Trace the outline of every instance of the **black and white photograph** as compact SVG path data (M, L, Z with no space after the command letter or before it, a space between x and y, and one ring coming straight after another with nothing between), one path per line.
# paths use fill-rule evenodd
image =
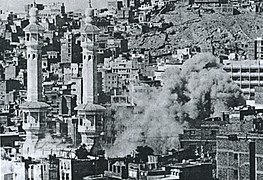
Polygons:
M0 0L0 149L1 153L0 166L0 180L263 180L263 0Z

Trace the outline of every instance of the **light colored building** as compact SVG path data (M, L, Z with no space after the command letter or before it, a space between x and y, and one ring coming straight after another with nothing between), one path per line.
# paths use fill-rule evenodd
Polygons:
M29 164L28 169L28 180L40 179L45 180L49 180L49 163L48 163L44 161L45 162L41 162Z
M255 45L254 50L255 55L254 59L261 60L263 59L263 41L262 37L259 37L255 39L254 44Z
M68 32L65 33L63 38L61 38L61 63L70 63L72 62L73 46L73 39L72 41L73 36L72 33Z
M18 180L22 180L26 179L26 172L25 163L23 162L15 162L4 160L2 158L1 163L1 174L0 179L7 179Z
M56 16L65 14L65 8L64 3L58 2L54 2L44 5L44 9L39 12L39 17L42 19L48 19L50 23L51 22L55 22L56 18Z
M109 93L111 90L116 89L119 87L118 84L118 75L117 73L105 72L105 74L103 80L103 85L102 89L103 88L102 90L106 93Z
M263 85L263 61L259 60L243 60L241 61L224 61L224 65L223 69L230 75L232 80L239 85L244 95L247 100L254 100L255 94L255 87Z

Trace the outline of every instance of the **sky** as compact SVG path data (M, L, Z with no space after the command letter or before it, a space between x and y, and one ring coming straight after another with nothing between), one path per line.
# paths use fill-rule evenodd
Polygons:
M0 0L0 10L8 10L16 12L24 12L24 5L29 3L33 3L35 1L33 0ZM66 6L66 10L82 9L84 10L88 5L89 0L36 0L36 3L40 3L47 4L51 2L64 2ZM98 8L102 8L106 6L106 4L107 0L92 0L92 3L93 7Z

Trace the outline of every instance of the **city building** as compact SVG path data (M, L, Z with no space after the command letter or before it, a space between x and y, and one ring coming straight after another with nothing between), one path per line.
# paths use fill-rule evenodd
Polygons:
M254 59L258 60L262 60L263 58L263 53L262 49L263 45L262 47L263 43L263 39L260 37L259 37L255 39L254 42Z
M230 75L232 80L239 85L244 95L247 100L254 100L255 98L255 87L263 85L262 84L263 76L262 71L263 73L263 67L262 63L263 63L261 60L243 60L241 61L226 61L225 60L223 69Z
M168 166L169 170L170 168L170 173L167 178L163 178L161 179L165 179L186 180L211 180L212 178L212 165L211 163L193 162L188 162L190 163L185 162L183 163L178 163L174 165Z
M5 110L7 110L9 107L10 103L15 103L15 102L17 98L18 90L20 90L22 88L20 82L16 80L8 80L6 81L0 81L0 109Z
M244 134L238 134L229 134L221 135L217 136L217 177L220 179L238 180L245 179L252 179L259 180L263 178L263 169L262 164L263 160L262 155L263 155L262 146L263 142L263 138L261 134L254 133Z
M209 157L209 156L214 158L216 154L216 137L219 133L220 131L220 127L228 123L227 121L220 117L214 117L212 118L208 118L202 121L202 122L199 128L194 128L184 129L182 134L179 135L179 139L181 148L186 149L190 149L192 153L192 155L194 154L198 156L205 157Z
M256 109L252 107L247 107L242 109L236 109L228 112L224 112L224 116L229 123L225 126L220 129L220 133L218 134L216 139L217 147L216 151L217 163L217 178L222 179L253 179L257 180L262 179L262 169L261 162L263 161L262 156L262 137L263 125L262 115L263 109Z
M65 34L64 32L64 36L65 37L61 38L61 63L68 63L66 64L72 63L73 54L72 50L73 52L73 34L70 32L66 32Z
M59 180L79 180L86 176L103 174L107 167L107 162L104 158L91 160L92 159L80 159L62 158L58 158L59 160Z

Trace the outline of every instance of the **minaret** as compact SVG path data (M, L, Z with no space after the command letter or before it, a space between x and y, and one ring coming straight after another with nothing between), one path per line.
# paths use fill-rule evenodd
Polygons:
M81 139L82 143L86 144L88 149L92 147L95 141L99 139L101 134L103 130L103 115L105 108L97 104L97 63L96 59L97 41L97 36L99 33L99 28L91 24L93 15L93 10L91 6L91 1L88 7L85 12L85 18L84 23L81 28L81 39L82 37L81 45L83 53L83 67L82 71L83 89L83 103L74 109L78 111L78 131L81 135Z
M23 153L26 157L26 155L32 155L35 151L35 147L39 139L45 137L46 121L46 115L49 105L43 102L41 102L42 98L42 68L41 49L43 45L43 36L44 28L39 24L37 19L38 11L35 6L31 8L29 13L30 17L30 24L24 29L25 33L25 43L27 47L27 98L26 102L20 105L22 111L23 119L23 128L26 132L26 140L23 146Z
M95 26L91 24L93 15L93 10L91 6L91 3L88 3L90 7L86 9L85 14L86 18L85 16L84 24L82 27L81 31L82 39L81 45L83 52L83 70L82 74L83 82L83 102L97 103L97 87L96 83L97 75L97 61L96 57L97 43L97 36L100 30Z

